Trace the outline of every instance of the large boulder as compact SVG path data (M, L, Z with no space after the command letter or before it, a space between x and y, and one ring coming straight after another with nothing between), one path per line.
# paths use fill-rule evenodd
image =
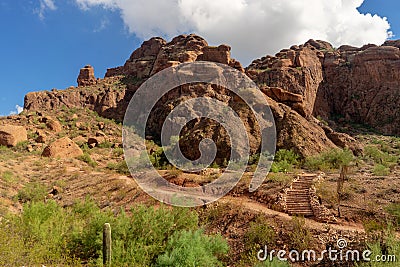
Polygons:
M74 158L83 155L83 152L78 145L69 138L68 137L64 137L64 138L59 139L54 142L45 148L42 154L42 156L46 157L63 158Z
M7 146L15 146L20 142L27 141L27 132L25 128L21 126L9 125L1 125L0 128L0 145Z

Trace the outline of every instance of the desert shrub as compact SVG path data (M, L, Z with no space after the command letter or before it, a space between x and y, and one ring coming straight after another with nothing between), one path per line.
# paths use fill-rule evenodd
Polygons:
M295 249L299 251L304 251L302 250L310 249L310 245L312 244L312 238L313 238L311 233L310 230L305 227L305 219L301 217L293 217L290 223L291 230L288 235L289 239L289 249Z
M214 236L205 236L201 230L195 231L184 231L176 232L170 237L164 254L159 256L156 263L156 266L166 266L177 267L196 266L203 267L214 266L222 266L223 264L217 257L227 253L229 248L225 240L220 235Z
M354 159L353 153L347 149L334 149L322 153L318 155L306 158L304 165L307 169L314 170L321 170L340 169L341 166L348 166Z
M119 147L118 147L113 150L113 154L114 156L118 156L118 157L123 155L124 153L124 152L123 148Z
M80 146L80 147L84 153L86 153L90 155L91 153L91 151L87 143L85 143Z
M105 141L99 144L98 145L99 148L111 148L113 145L113 143L108 141Z
M377 164L377 166L376 164L373 170L373 174L377 176L386 176L390 174L390 168L387 167L381 164Z
M391 153L381 151L378 147L374 146L366 146L364 150L364 154L366 159L371 159L377 164L382 165L388 168L393 167L391 166L396 165L398 160L399 160L399 156L390 154Z
M290 185L290 184L293 180L293 178L289 175L282 173L269 173L267 177L267 182L277 183L281 186L286 186Z
M378 221L374 220L366 220L364 221L363 222L363 226L367 234L370 233L383 231L385 229L385 225L382 223Z
M87 152L84 152L84 154L78 157L78 159L86 163L90 166L92 167L96 167L97 165L97 164L90 156Z
M276 235L275 231L261 215L255 221L250 223L249 227L244 236L244 243L246 251L250 251L254 250L257 251L261 248L264 248L265 245L272 249L272 248L276 243Z
M271 167L271 171L275 173L278 172L286 172L292 170L294 165L297 165L298 163L299 156L294 152L291 150L281 149L276 152L274 161Z
M396 221L397 224L400 225L400 203L393 203L389 205L388 205L385 210L390 214L395 217Z
M6 171L2 173L0 177L1 179L2 180L7 183L11 183L15 181L15 178L13 172L10 171Z
M194 250L187 250L188 254L179 255L178 260L185 260L185 257L205 257L212 258L208 251L225 252L226 245L221 238L207 237L201 232L192 232L198 228L198 218L196 213L182 208L170 208L162 206L157 208L141 206L134 207L129 215L122 212L115 216L112 210L101 210L93 201L87 200L66 208L61 208L55 201L41 202L33 202L25 204L21 215L9 215L0 221L0 266L38 266L43 264L53 266L79 266L82 261L89 266L101 266L102 246L102 231L104 223L108 222L112 225L113 255L112 261L114 266L150 266L155 264L159 256L168 253L174 254L179 251L173 251L174 246L168 243L173 241L183 245L186 241L198 247ZM178 234L186 231L193 234ZM185 248L181 248L180 253L184 252ZM209 248L219 248L209 250Z
M47 203L39 202L24 205L23 213L19 216L14 215L10 215L0 222L0 231L3 242L0 242L0 266L40 266L44 263L51 265L65 264L79 266L79 263L66 255L66 248L64 240L65 233L68 229L67 214L63 212L62 208L53 201Z
M130 173L130 172L125 160L122 160L116 163L111 162L107 164L107 168L111 170L113 170L121 174L125 175L129 175Z
M13 150L18 152L22 152L26 151L29 144L29 141L20 141L22 142L18 142L16 146L12 148Z
M39 183L33 182L31 183L25 184L25 186L18 192L17 197L18 200L23 203L30 202L43 201L45 198L47 194L47 190L45 186Z
M399 266L400 252L400 242L393 234L389 228L386 231L387 238L367 244L368 248L372 253L369 257L371 261L358 264L355 266L372 267L395 267Z
M154 167L160 169L164 167L169 163L164 153L164 151L162 147L159 147L150 154L148 156L150 160L150 161Z
M163 254L166 250L168 238L176 232L187 230L195 230L198 225L198 219L197 214L186 209L180 208L176 208L170 209L163 206L159 208L138 206L131 210L132 215L128 216L123 213L119 216L117 221L112 224L113 232L113 261L119 266L149 266L153 264L159 255Z

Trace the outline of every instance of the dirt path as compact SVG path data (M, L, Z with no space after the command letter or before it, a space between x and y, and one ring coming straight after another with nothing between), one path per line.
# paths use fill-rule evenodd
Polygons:
M241 197L237 198L228 196L220 200L221 202L228 203L234 203L244 208L249 210L266 214L274 217L278 217L283 220L287 220L288 221L292 219L292 217L285 213L280 212L272 210L268 208L264 205L258 202L245 197ZM317 222L311 219L305 218L306 225L308 228L320 231L326 230L328 227L335 230L350 231L364 233L365 231L362 224L358 224L345 222L341 221L335 224L330 224Z

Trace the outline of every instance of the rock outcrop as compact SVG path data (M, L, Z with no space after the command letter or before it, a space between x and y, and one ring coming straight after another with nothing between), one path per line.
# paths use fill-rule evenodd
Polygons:
M77 144L67 137L66 137L59 139L54 142L45 148L43 152L42 151L42 156L46 157L61 158L74 158L83 155L83 152Z
M170 67L183 63L188 63L196 61L208 61L226 64L243 71L243 68L239 62L231 58L231 47L226 45L221 45L217 47L209 46L206 40L199 36L191 34L189 35L181 35L174 38L168 43L163 39L159 37L155 37L143 43L140 48L134 51L124 65L119 67L108 69L105 76L110 77L122 75L134 77L140 80L146 79L164 69Z
M96 84L96 80L97 81L94 74L94 68L90 65L86 65L84 68L80 69L80 71L79 75L77 79L78 87L88 86Z
M88 108L97 112L102 116L122 121L128 104L137 89L147 79L156 73L166 68L184 63L198 61L210 61L228 65L246 73L257 84L269 103L275 118L277 130L277 148L292 149L304 157L337 147L349 148L356 154L361 154L362 150L353 138L343 133L338 133L315 118L319 116L328 122L340 117L345 121L368 124L387 134L400 134L400 90L400 54L397 41L388 41L382 46L368 45L358 48L344 45L335 50L328 42L310 40L303 45L295 46L282 50L274 56L268 56L255 60L244 70L239 62L231 58L229 46L223 45L212 47L201 37L191 34L178 36L169 42L157 37L144 42L141 47L134 51L124 65L107 71L105 79L99 80L79 89L73 88L62 91L30 93L25 97L25 110L33 110L81 107ZM256 152L260 143L260 134L250 110L243 107L237 97L225 88L206 84L188 84L172 90L161 99L154 109L147 126L148 136L156 142L160 140L160 130L166 117L172 109L187 99L197 97L212 97L230 105L240 116L249 134L252 153ZM217 156L221 161L230 154L229 139L222 126L210 120L191 121L183 130L183 135L190 138L180 138L180 144L186 157L194 159L198 157L200 152L192 147L198 147L199 142L206 137L213 139L219 148ZM93 81L94 76L82 76L82 81Z
M117 120L122 121L129 101L133 95L132 91L128 90L126 85L122 82L120 77L108 78L103 80L97 84L90 87L74 88L69 88L65 90L61 90L54 92L45 91L28 93L25 97L24 104L27 110L41 111L44 110L60 110L63 108L75 108L73 107L86 108L96 111L100 115L108 118L112 118ZM139 88L135 85L132 85L131 88Z
M304 96L305 115L319 116L327 120L333 120L338 117L343 117L346 121L369 125L382 133L400 135L400 129L400 71L400 58L399 41L386 41L383 46L367 45L360 48L344 45L335 50L328 42L311 40L302 45L282 50L274 56L267 56L256 60L246 69L246 73L259 84L268 87L277 87L289 92Z
M25 128L21 126L9 125L0 125L0 145L5 146L10 146L14 147L15 146L20 142L27 141L27 132Z

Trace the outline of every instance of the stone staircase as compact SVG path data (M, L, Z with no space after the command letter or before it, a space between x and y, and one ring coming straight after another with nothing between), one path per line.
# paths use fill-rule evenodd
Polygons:
M307 217L314 216L314 212L310 203L310 189L313 183L313 180L317 178L319 175L311 174L302 174L297 177L293 182L291 186L287 191L286 202L286 210L289 215L295 215Z

